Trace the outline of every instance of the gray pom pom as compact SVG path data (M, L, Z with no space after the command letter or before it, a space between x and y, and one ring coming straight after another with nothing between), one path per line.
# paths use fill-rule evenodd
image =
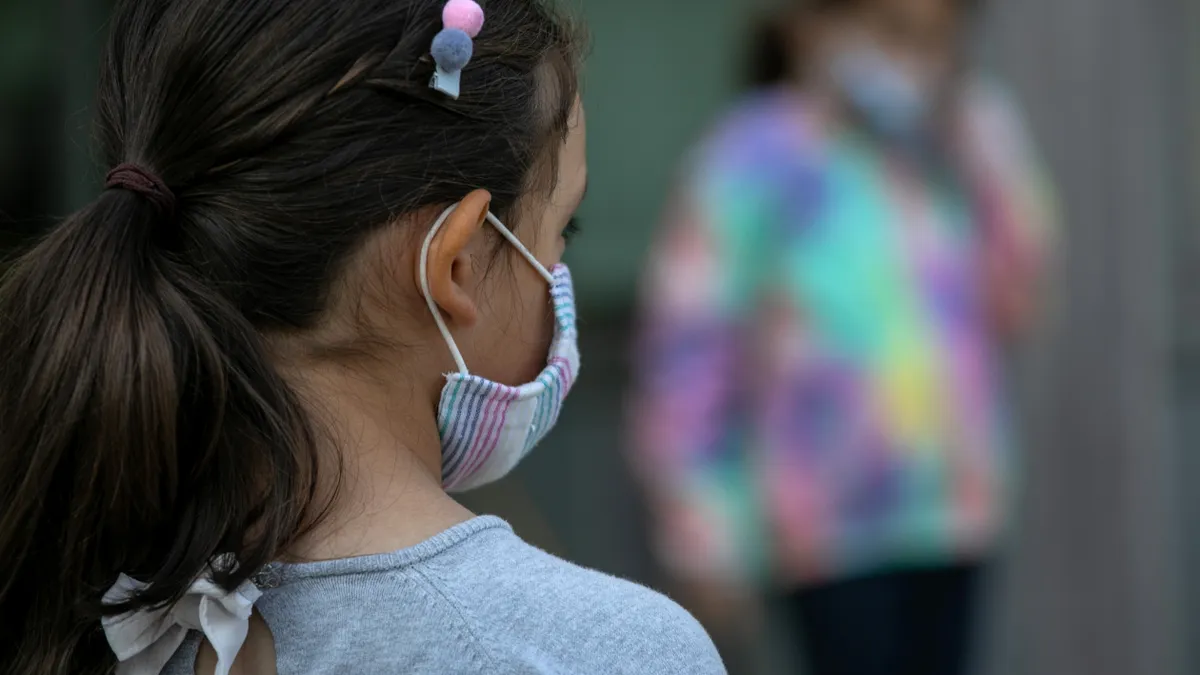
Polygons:
M467 33L459 29L448 28L441 31L434 39L431 52L435 61L440 68L448 72L459 72L469 63L473 55L473 41Z

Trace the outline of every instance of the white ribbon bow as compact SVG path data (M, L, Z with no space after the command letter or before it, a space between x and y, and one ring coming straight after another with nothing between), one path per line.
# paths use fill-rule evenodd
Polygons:
M199 578L175 606L157 610L143 610L101 619L109 643L120 662L115 675L159 675L183 642L189 630L200 630L217 654L218 662L214 675L229 675L232 666L247 637L253 605L262 594L251 582L245 582L231 594L208 579ZM118 604L130 599L148 586L123 574L102 599L106 605Z

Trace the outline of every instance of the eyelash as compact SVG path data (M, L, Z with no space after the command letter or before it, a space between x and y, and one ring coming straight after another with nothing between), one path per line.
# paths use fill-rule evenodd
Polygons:
M562 235L564 240L568 243L580 234L581 230L581 225L579 217L572 217L563 231Z

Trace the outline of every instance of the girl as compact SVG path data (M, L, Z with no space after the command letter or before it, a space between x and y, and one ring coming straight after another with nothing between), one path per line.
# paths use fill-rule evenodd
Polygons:
M0 672L12 675L246 673L723 673L704 630L679 607L651 591L570 565L524 544L501 520L473 517L446 494L495 481L514 467L551 427L578 370L572 285L560 261L586 181L584 114L576 95L578 43L571 29L534 0L450 0L125 0L117 3L101 73L98 135L109 172L104 191L15 264L0 291L0 504L0 611L8 628L0 649Z
M633 410L636 457L660 519L660 552L707 620L728 635L751 625L752 598L764 591L790 616L816 675L959 675L968 661L981 572L995 556L1005 528L1012 465L1001 372L1002 349L1030 323L1041 256L1053 218L1039 168L1014 107L996 87L971 74L961 48L973 7L968 0L809 0L778 20L758 62L759 89L735 106L700 147L651 263L640 374Z

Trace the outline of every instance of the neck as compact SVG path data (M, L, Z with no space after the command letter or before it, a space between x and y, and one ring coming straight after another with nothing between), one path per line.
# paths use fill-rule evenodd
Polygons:
M327 560L391 552L417 544L473 516L447 495L441 485L441 447L434 410L418 387L384 381L356 369L327 364L288 374L288 378L302 395L322 441L322 497L332 499L327 518L287 555L300 560Z

